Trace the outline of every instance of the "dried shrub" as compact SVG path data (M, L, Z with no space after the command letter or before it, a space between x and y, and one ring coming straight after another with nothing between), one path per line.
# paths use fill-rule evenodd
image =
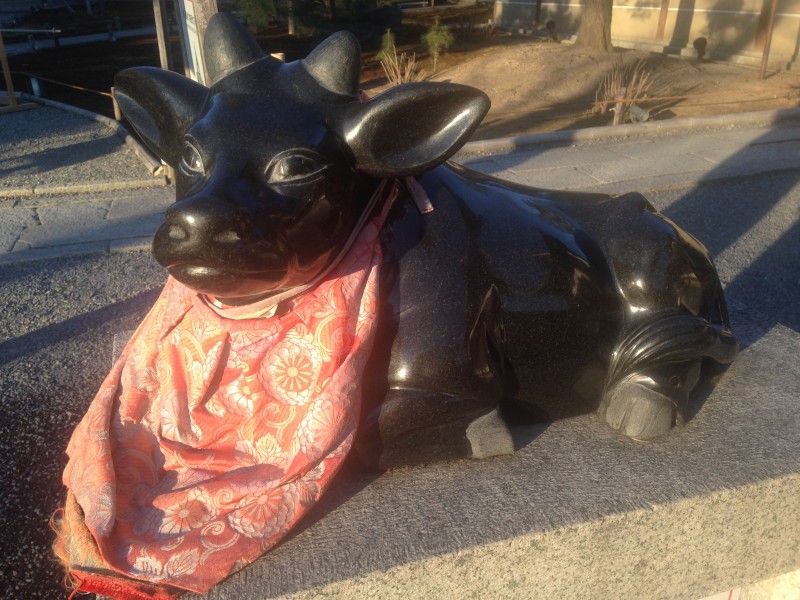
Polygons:
M619 62L612 69L596 92L595 101L595 110L605 115L613 105L615 111L614 124L621 124L631 105L640 103L646 100L654 83L654 78L652 73L647 67L644 60L639 60L636 64L625 67Z
M382 48L376 58L380 63L389 81L393 86L414 81L420 81L424 79L426 75L425 71L417 68L416 57L415 53L408 55L404 52L397 54L394 35L388 28L382 39Z

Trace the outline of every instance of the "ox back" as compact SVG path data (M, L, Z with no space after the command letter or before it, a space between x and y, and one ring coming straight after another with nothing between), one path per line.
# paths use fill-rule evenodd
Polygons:
M523 416L543 422L596 411L608 386L611 357L627 331L634 330L655 314L680 308L727 329L727 314L713 264L703 246L661 215L638 193L615 198L604 194L560 192L517 185L449 163L427 172L420 180L436 210L421 215L409 198L396 204L383 231L384 261L381 277L382 298L377 349L367 370L362 454L387 465L469 455L469 442L463 434L470 423L501 406L507 421Z

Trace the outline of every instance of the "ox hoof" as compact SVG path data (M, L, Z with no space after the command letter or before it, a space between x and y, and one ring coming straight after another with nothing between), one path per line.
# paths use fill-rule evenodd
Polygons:
M640 379L632 378L624 381L614 388L601 411L610 426L627 436L639 440L649 440L669 432L678 420L678 410L675 402L667 396L649 386L653 382L648 378Z
M509 428L496 407L495 409L470 423L466 430L466 436L471 446L472 458L479 459L500 455L514 454L514 443Z

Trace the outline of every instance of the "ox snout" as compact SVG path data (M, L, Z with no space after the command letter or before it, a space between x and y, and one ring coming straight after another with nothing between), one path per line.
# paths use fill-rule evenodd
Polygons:
M153 253L157 261L168 270L173 277L196 291L218 295L242 296L263 291L264 281L257 283L252 279L279 278L283 276L282 272L266 277L266 271L281 271L265 253L268 248L265 240L257 239L252 218L245 208L211 198L195 196L179 201L166 211L165 220L154 236Z
M252 233L252 222L245 210L221 210L213 208L203 210L199 210L195 207L180 207L176 205L166 211L165 222L162 227L165 238L164 242L176 250L187 244L199 244L206 246L235 243L249 238Z

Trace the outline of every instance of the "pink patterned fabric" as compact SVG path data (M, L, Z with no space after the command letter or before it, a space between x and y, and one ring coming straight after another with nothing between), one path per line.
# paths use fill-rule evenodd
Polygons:
M217 313L198 295L171 279L121 355L73 435L68 448L69 461L62 479L70 491L56 551L68 562L80 590L97 589L105 572L130 583L130 597L145 597L136 580L201 592L248 564L275 545L319 498L351 448L359 414L361 375L372 345L377 309L377 268L381 258L378 236L380 218L368 223L329 278L299 299L291 312L268 318L226 319Z

